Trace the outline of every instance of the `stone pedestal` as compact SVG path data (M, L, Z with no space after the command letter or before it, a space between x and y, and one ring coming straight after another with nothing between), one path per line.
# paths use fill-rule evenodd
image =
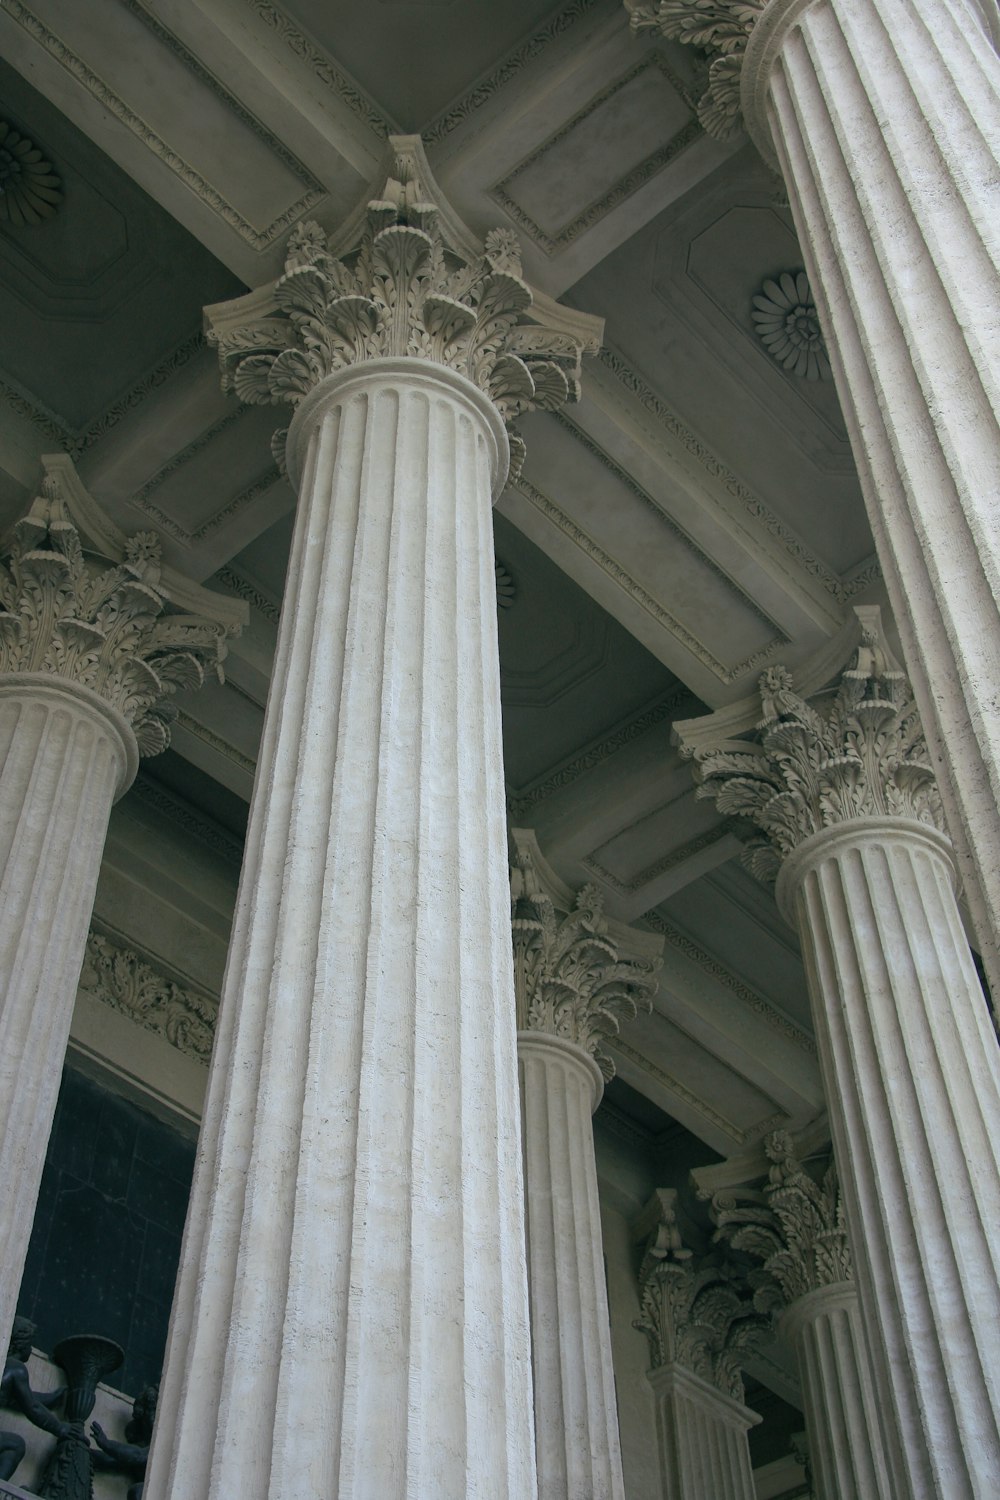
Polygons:
M590 1055L574 1043L540 1032L518 1032L524 1143L526 1208L539 1500L624 1500L593 1132L591 1117L603 1094L602 1072Z
M863 486L875 541L935 766L951 829L958 843L966 891L993 986L1000 992L1000 539L995 519L995 498L1000 489L1000 119L1000 23L993 0L770 0L748 34L740 91L747 127L762 152L775 153L784 175Z
M138 760L135 737L124 715L88 688L41 673L0 675L0 972L3 980L0 1007L0 1173L6 1185L0 1222L0 1263L3 1267L0 1327L10 1330L57 1096L112 802L133 780Z
M648 1376L654 1395L657 1437L664 1495L674 1500L756 1500L746 1432L761 1420L755 1413L679 1364L667 1364L651 1370Z
M901 818L872 819L817 832L788 857L779 880L779 898L800 934L816 1017L817 1040L831 1111L835 1152L851 1169L844 1183L862 1305L886 1352L878 1396L896 1415L912 1495L967 1500L1000 1490L1000 1351L986 1330L1000 1328L1000 1145L1000 1057L958 912L950 844L934 827Z
M782 1319L781 1330L795 1349L803 1399L814 1500L889 1500L906 1493L889 1473L856 1285L851 1281L819 1287L792 1304Z

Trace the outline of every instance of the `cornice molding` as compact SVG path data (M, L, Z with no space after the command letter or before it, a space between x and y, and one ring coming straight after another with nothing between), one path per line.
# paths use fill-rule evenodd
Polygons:
M690 702L694 695L684 686L673 689L663 698L624 721L607 735L601 737L571 757L554 766L523 788L508 791L507 804L509 815L516 820L549 796L574 782L631 742L672 717L685 702Z
M547 255L553 256L562 252L654 177L701 134L699 122L693 118L662 146L628 171L623 178L569 221L554 235L547 234L509 191L515 179L567 136L610 98L651 67L656 67L693 110L695 106L687 88L660 53L652 53L592 97L583 108L545 141L535 148L490 189L490 196Z
M273 32L291 52L308 66L320 82L350 109L352 113L383 140L398 130L396 122L386 115L368 94L336 64L330 56L304 31L294 24L283 9L269 0L244 0L248 7Z
M226 565L218 570L213 577L225 588L243 600L270 622L277 624L280 618L280 605L230 565Z
M743 1129L721 1113L679 1079L672 1075L645 1054L640 1052L619 1037L611 1045L614 1051L656 1082L666 1091L684 1104L707 1123L738 1145L752 1145L764 1135L785 1123L788 1117L782 1110L758 1122L748 1129Z
M555 41L600 4L602 0L572 0L528 39L520 43L490 72L483 77L420 132L427 147L438 143L490 101L529 63L539 56ZM249 0L255 5L262 0Z
M208 71L174 34L152 17L140 0L124 0L130 10L207 86L211 88L230 111L255 133L296 177L306 190L296 201L262 229L255 226L167 142L149 124L21 0L0 0L1 7L14 21L179 178L187 188L256 251L263 251L326 196L326 190L299 160Z
M801 537L775 514L754 491L740 480L682 420L612 346L604 346L598 360L659 424L666 428L713 479L719 480L753 520L759 523L770 537L777 541L791 558L819 581L825 590L841 603L848 597L844 586L834 571L813 554Z
M671 924L658 910L654 909L642 915L641 920L654 931L661 934L672 948L696 964L714 979L721 983L773 1028L811 1057L816 1057L816 1045L814 1039L793 1021L769 1002L718 959L709 953L686 934Z
M614 559L549 497L520 475L512 484L513 488L571 541L663 629L676 638L682 646L721 681L728 684L746 675L772 656L783 643L778 639L728 668L668 610L646 590Z
M129 801L137 801L152 809L179 827L185 834L189 834L239 869L243 856L243 843L215 821L200 813L188 803L140 771L127 796Z

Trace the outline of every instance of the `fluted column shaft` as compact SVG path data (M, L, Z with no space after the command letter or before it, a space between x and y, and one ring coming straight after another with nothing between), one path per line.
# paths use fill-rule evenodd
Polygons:
M0 675L0 1000L0 1179L4 1184L0 1222L0 1264L4 1269L0 1299L0 1329L5 1340L12 1323L57 1096L112 802L132 781L138 760L135 739L124 717L88 689L50 675L9 673Z
M535 1492L514 1006L502 770L490 495L507 469L504 428L491 403L463 376L423 359L389 357L326 377L298 409L288 444L300 498L247 845L148 1480L146 1500L278 1500L529 1499Z
M983 1500L1000 1492L1000 1357L996 1336L1000 1318L1000 1058L959 915L949 841L928 825L901 818L870 818L832 827L810 836L787 858L778 879L778 899L801 935L837 1159L845 1165L842 1187L851 1225L858 1287L866 1322L878 1333L873 1354L879 1402L897 1418L902 1452L893 1456L914 1496Z
M592 1119L603 1092L602 1072L591 1056L573 1043L541 1032L519 1031L518 1041L523 1119L529 1289L531 1317L539 1500L624 1500Z
M888 1468L856 1286L850 1281L819 1287L797 1300L783 1316L781 1329L795 1350L801 1385L815 1500L869 1500L900 1494Z
M978 934L993 986L1000 990L1000 542L994 500L1000 489L1000 146L1000 64L984 18L993 1L961 0L772 0L750 35L743 71L743 103L749 129L764 151L777 151L822 319L877 549L935 765Z
M746 1432L761 1419L754 1413L683 1366L675 1363L649 1370L648 1377L654 1393L656 1428L664 1496L669 1500L756 1500Z

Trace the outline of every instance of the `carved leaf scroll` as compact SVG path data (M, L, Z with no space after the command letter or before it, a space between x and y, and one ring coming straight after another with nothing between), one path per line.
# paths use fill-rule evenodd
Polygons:
M711 1210L717 1229L716 1239L759 1262L760 1270L755 1279L757 1305L771 1311L780 1311L811 1291L854 1278L844 1210L835 1164L831 1156L820 1178L810 1175L796 1156L791 1138L786 1131L775 1131L762 1142L771 1165L768 1179L757 1189L749 1186L726 1190L713 1196Z
M334 257L324 232L314 223L299 224L288 240L285 269L273 288L274 313L231 331L208 336L218 347L224 386L249 404L298 404L319 381L332 372L382 357L407 356L431 359L467 376L492 399L508 426L529 410L550 410L579 397L581 346L572 336L527 321L534 298L521 273L519 246L514 232L499 228L487 234L481 255L471 260L443 232L437 205L425 201L410 160L399 157L380 197L369 201L358 243L349 251ZM512 465L515 471L523 453L523 442L512 433Z
M225 625L197 616L166 612L167 598L160 586L160 543L153 532L140 533L127 541L122 562L107 567L85 553L80 533L68 514L57 477L49 475L28 514L15 524L0 570L0 673L41 672L69 678L95 691L131 723L141 755L152 756L166 748L176 710L171 700L178 691L200 686L211 671L221 680L227 633Z
M630 5L630 25L634 31L656 30L665 38L702 49L709 55L709 85L698 106L699 121L708 134L719 140L728 140L741 129L740 84L743 59L751 31L765 8L766 0L658 0L658 3Z
M561 918L535 876L529 854L520 851L512 871L512 928L519 1029L542 1031L572 1041L594 1057L607 1080L614 1076L614 1062L600 1049L603 1039L617 1035L622 1022L651 1007L661 959L622 959L603 912L601 892L591 884L579 890L572 912Z
M699 797L713 797L720 812L748 820L766 836L748 846L747 863L760 879L774 879L783 859L804 839L822 829L865 817L895 816L919 820L945 832L940 799L917 711L906 676L894 663L877 636L866 627L854 665L843 673L836 694L816 709L796 694L790 672L780 665L765 671L759 682L763 715L746 749L705 753L696 764Z

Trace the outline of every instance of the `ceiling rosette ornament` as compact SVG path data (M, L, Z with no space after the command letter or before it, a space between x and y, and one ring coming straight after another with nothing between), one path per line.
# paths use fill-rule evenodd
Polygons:
M601 892L591 884L579 890L572 912L561 917L535 876L530 856L519 850L511 873L513 938L518 1028L546 1033L571 1041L594 1057L606 1080L614 1076L614 1063L601 1048L601 1042L618 1034L622 1023L635 1017L639 1009L650 1010L662 959L622 958L603 912Z
M406 356L433 360L465 375L493 401L509 428L513 473L523 460L523 442L510 426L527 411L552 410L579 398L581 357L586 347L572 327L558 328L537 311L537 299L522 276L519 245L513 230L495 228L478 248L450 213L423 187L429 177L418 145L409 138L392 138L395 155L383 188L354 219L346 243L334 243L316 223L300 223L289 237L283 275L270 287L266 306L253 294L241 302L254 304L252 321L212 323L208 339L218 347L224 387L249 404L298 404L326 375L380 358ZM278 433L274 448L281 463L284 433ZM240 302L217 310L225 314Z
M833 377L814 299L806 273L802 269L767 279L752 300L751 316L758 336L771 356L786 369L797 376L812 381L825 381Z
M763 835L747 845L746 862L758 879L774 880L785 857L813 833L854 820L887 816L918 820L946 833L939 793L909 682L877 632L866 627L853 665L842 673L835 695L820 695L815 708L795 692L792 676L784 666L770 667L759 680L763 716L746 748L702 752L696 762L697 796L714 799L720 812L745 820Z
M743 128L740 101L740 82L744 56L753 27L764 11L767 0L657 0L653 3L637 3L633 0L625 0L632 29L637 32L655 30L665 38L702 49L709 57L709 86L698 105L698 118L706 133L719 140L729 140Z
M8 121L0 120L0 219L18 226L38 223L54 214L63 198L62 181L42 152L31 140L16 130Z
M141 755L153 756L167 747L176 710L172 700L177 691L201 686L210 672L221 678L229 628L220 622L194 615L168 612L168 597L161 585L160 543L154 532L142 532L125 541L123 560L110 566L84 551L81 536L64 503L59 479L49 474L28 515L15 523L0 568L0 673L50 673L90 688L130 721Z

